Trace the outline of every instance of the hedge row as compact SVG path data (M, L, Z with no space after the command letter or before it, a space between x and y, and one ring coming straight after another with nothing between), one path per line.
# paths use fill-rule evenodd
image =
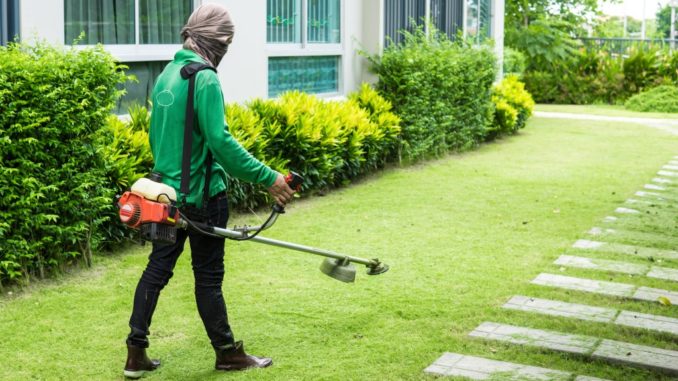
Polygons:
M126 79L112 57L100 47L84 50L62 50L43 45L27 46L11 44L0 49L0 281L26 279L34 275L43 276L52 269L81 257L89 264L92 249L102 238L100 227L110 206L113 195L103 170L103 164L96 144L98 131L103 127L119 94L115 87Z
M149 111L142 107L131 109L129 120L124 122L109 114L118 94L115 89L126 78L112 58L99 48L63 51L42 46L32 48L14 45L0 50L0 147L0 283L27 281L33 275L43 276L49 271L81 258L88 262L93 248L112 247L130 236L130 230L119 224L113 198L151 170L153 163L148 141ZM254 100L243 105L227 104L225 118L232 134L257 158L280 172L293 169L305 175L304 192L323 191L346 184L404 156L410 160L467 148L523 128L534 104L516 77L509 77L493 88L495 60L489 49L412 36L402 48L388 50L381 61L379 86L385 98L367 84L343 101L324 101L310 95L296 92L287 93L274 100ZM229 195L234 209L254 209L268 202L267 192L260 187L231 179Z
M522 76L527 88L538 103L577 104L592 104L596 103L621 104L630 97L641 92L660 85L678 85L678 52L654 46L637 45L631 47L622 55L612 55L608 52L591 49L580 49L566 59L555 62L551 67L529 70Z
M450 41L446 35L434 31L427 34L421 28L411 33L404 33L405 43L388 47L381 56L370 56L375 72L379 75L378 90L393 105L395 113L402 118L403 158L411 161L444 154L452 150L462 150L469 149L486 140L493 120L493 104L491 100L491 88L497 74L497 64L495 56L489 47L475 47L466 45L463 41Z

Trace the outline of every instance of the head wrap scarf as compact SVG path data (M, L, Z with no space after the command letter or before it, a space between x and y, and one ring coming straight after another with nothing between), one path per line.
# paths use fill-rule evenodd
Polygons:
M234 35L234 26L231 18L228 12L223 6L215 4L206 4L197 8L190 16L185 26L181 29L181 34L184 40L183 48L191 50L199 55L216 68L226 53Z

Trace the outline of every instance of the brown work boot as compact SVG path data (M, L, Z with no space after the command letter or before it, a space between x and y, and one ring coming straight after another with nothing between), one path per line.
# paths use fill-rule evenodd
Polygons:
M244 348L242 341L238 341L232 346L224 348L215 348L216 358L215 369L225 371L242 370L252 368L264 368L272 365L272 358L259 357L246 354Z
M138 347L127 344L128 351L128 355L124 371L124 376L128 378L137 379L141 377L146 373L154 370L161 365L159 360L152 360L148 358L145 348Z

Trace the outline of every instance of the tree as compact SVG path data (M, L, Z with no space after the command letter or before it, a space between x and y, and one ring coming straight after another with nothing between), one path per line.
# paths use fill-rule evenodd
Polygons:
M574 24L579 24L588 16L592 16L598 12L599 8L599 0L507 0L505 7L505 24L507 29L517 29L526 28L532 22L541 18L548 17L556 17ZM619 0L611 0L615 2Z
M657 31L661 36L663 38L670 38L671 18L671 8L668 4L657 11L656 17L657 27L656 25Z

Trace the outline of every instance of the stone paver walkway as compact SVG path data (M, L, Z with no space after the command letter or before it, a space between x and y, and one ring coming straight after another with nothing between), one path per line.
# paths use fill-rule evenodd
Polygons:
M523 296L514 296L507 303L503 305L503 308L547 315L578 319L581 320L615 324L629 327L645 329L672 334L678 336L678 319L669 317L634 312L609 308L597 307L585 305L545 299L534 298Z
M489 322L484 322L468 335L474 337L539 347L557 351L582 355L615 363L645 368L673 375L678 375L678 351L669 350L598 338L590 336L566 334L565 333L514 326Z
M561 371L512 363L453 353L445 353L431 365L424 372L439 375L465 377L474 380L519 380L550 381L571 381L575 376L570 373ZM573 380L577 381L607 381L602 379L583 376L578 376Z
M627 298L643 301L658 302L664 298L669 301L674 305L678 304L678 292L629 284L610 282L572 277L545 273L541 273L531 282L534 284L559 288Z
M599 251L616 254L622 254L646 257L669 259L678 259L678 251L670 250L665 250L653 248L605 242L580 239L575 242L571 247L575 249Z
M647 231L620 230L615 227L622 220L650 221L659 213L674 213L665 207L678 203L678 154L657 172L657 176L635 193L638 198L630 198L615 210L615 214L605 217L603 221L611 226L591 228L587 233L597 240L580 239L573 243L572 248L555 260L555 266L612 272L633 275L634 284L630 284L544 273L540 274L530 282L542 286L586 292L647 302L673 310L678 304L678 291L653 288L642 286L643 279L654 278L678 283L678 251L651 247L678 244L673 238L674 231L668 232L669 236L661 236L653 230ZM608 324L658 332L675 338L664 343L670 349L654 347L596 337L489 322L481 324L468 335L476 338L544 348L605 361L614 364L644 368L678 377L678 346L678 319L673 317L517 295L501 306L505 309L601 324ZM438 375L464 377L475 380L499 379L506 380L565 380L588 381L602 380L561 371L453 353L445 353L424 371ZM614 121L639 123L678 135L678 120L650 120L639 118L602 117L598 116L536 112L539 117ZM603 257L625 255L647 260L647 263L631 263ZM632 242L644 242L646 247L613 242L627 236L633 236Z
M678 269L654 266L594 258L581 257L568 255L561 255L553 264L569 267L615 272L636 275L643 275L648 277L672 281L678 281Z

